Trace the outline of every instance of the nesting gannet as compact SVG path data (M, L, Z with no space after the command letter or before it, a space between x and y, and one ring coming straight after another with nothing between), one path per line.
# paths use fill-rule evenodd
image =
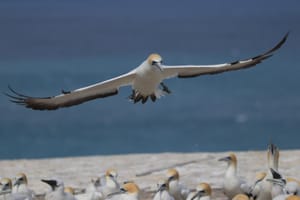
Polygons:
M266 176L268 174L265 172L258 172L256 175L255 180L252 186L251 185L250 190L251 191L247 192L248 195L253 197L253 199L256 199L259 194L260 190L261 190L261 186L262 182Z
M64 183L60 180L56 179L52 179L48 180L42 179L41 181L48 184L51 188L51 191L47 192L45 196L45 200L76 200L76 198L70 193L64 191L65 187L64 188Z
M286 185L285 187L288 194L300 195L300 184L299 180L298 180L294 178L289 177L287 178L286 179Z
M273 176L270 170L269 169L271 168L276 170L277 172L278 170L279 160L280 152L279 154L279 149L276 145L272 144L270 144L269 146L268 144L267 159L267 170L268 168L267 174L263 180L259 183L259 191L257 190L255 195L252 196L256 196L256 200L271 200L272 198L272 193L271 195L273 185L271 182L267 181L267 179L271 179Z
M27 177L24 173L20 173L16 175L13 188L12 193L23 193L27 195L29 199L33 199L35 198L35 194L33 190L31 190L28 186L28 181Z
M208 65L182 65L172 66L162 65L163 61L161 56L157 54L152 54L136 68L129 72L111 79L85 87L70 91L66 91L62 90L62 94L50 97L42 98L37 98L24 95L17 92L9 87L10 91L14 94L5 94L10 97L12 102L25 106L25 107L37 110L53 110L64 107L68 107L76 105L99 98L102 98L118 94L119 88L125 86L131 86L133 91L130 99L135 103L140 102L145 103L149 98L153 101L165 94L170 93L170 90L164 85L163 80L174 77L187 78L210 74L216 74L224 72L248 68L252 67L273 55L273 53L283 45L288 37L288 32L280 42L268 51L257 56L251 58L224 64Z
M211 198L212 190L209 184L207 183L200 183L197 187L195 192L191 192L188 196L186 200L210 200Z
M117 170L113 169L108 169L106 172L104 180L102 180L101 187L97 189L104 195L104 198L108 195L119 191L120 187L120 186L117 180L118 174Z
M135 183L131 182L127 182L121 187L119 191L109 195L106 199L115 200L139 200L140 198L140 190L138 186Z
M85 193L75 195L78 200L101 200L105 199L105 197L101 191L101 178L99 177L95 178L93 178L88 186L85 190Z
M7 178L1 178L0 180L0 184L1 188L0 193L1 194L11 193L12 191L12 183L11 179Z
M174 197L170 195L169 190L169 184L168 180L160 180L157 185L157 191L155 195L154 196L153 200L174 200Z
M250 200L248 196L244 194L239 194L235 196L234 197L232 200Z
M31 198L26 194L22 193L16 193L12 194L12 183L11 179L7 178L2 178L0 181L1 190L0 191L0 199L7 200L29 200L33 199Z
M175 199L176 200L182 200L186 199L187 195L188 195L189 191L179 180L180 176L179 177L179 173L176 169L172 168L167 171L167 178L169 182L169 192Z
M226 169L223 185L223 187L225 195L230 199L232 199L235 195L240 194L246 193L248 189L248 187L245 181L240 178L237 174L237 159L234 153L231 153L229 156L219 159L219 161L223 161L227 163L227 171Z
M289 180L285 179L279 172L271 168L270 170L272 174L273 178L269 179L266 180L270 182L273 184L271 195L272 194L272 199L280 200L285 198L289 196L295 195L296 196L300 195L300 188L298 182L294 179L289 178Z

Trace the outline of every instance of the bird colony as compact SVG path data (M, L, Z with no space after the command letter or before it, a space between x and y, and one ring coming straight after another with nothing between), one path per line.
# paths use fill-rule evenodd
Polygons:
M142 189L132 180L128 180L120 182L118 179L118 173L116 169L108 169L104 174L93 177L85 189L81 189L65 186L63 180L54 177L42 179L40 184L48 185L48 192L44 193L30 189L28 185L28 177L23 173L18 174L14 177L10 178L4 177L1 173L0 184L0 200L97 200L140 200L144 199L163 200L208 200L213 199L213 194L215 191L212 187L209 182L200 182L192 188L188 188L180 179L179 171L173 167L164 172L163 176L146 189ZM268 145L267 156L267 168L263 171L253 174L253 181L246 180L240 177L238 173L238 158L233 152L227 156L218 159L220 165L225 162L227 167L224 170L223 180L222 193L230 200L300 200L300 181L293 177L287 177L279 171L279 150L274 144Z

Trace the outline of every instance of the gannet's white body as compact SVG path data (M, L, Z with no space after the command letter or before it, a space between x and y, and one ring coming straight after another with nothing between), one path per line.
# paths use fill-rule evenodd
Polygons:
M247 185L246 182L237 175L237 159L235 155L236 154L231 153L229 156L219 159L219 161L225 161L227 164L227 170L226 170L224 179L223 184L224 194L230 199L231 199L238 194L242 194L247 191L245 191L243 190L246 185Z
M167 172L167 178L169 182L169 193L173 196L175 200L185 200L189 192L189 190L179 181L180 175L179 177L179 172L175 169L169 169Z

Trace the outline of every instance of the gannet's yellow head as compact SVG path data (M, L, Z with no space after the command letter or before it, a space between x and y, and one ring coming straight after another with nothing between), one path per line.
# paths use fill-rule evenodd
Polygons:
M106 173L106 177L110 177L111 178L116 179L118 175L118 173L116 169L111 168L107 170Z
M299 186L300 188L300 181L294 178L290 177L286 178L286 181L289 182L296 182Z
M166 190L168 191L169 189L169 184L168 180L162 179L164 180L159 180L158 185L157 183L158 192Z
M243 194L238 194L231 200L249 200L249 197L247 195Z
M260 182L261 181L266 177L267 173L263 172L259 172L256 174L255 181L256 182Z
M229 156L219 159L219 161L224 161L228 163L229 165L233 165L236 166L237 164L237 159L235 154L234 153L230 153Z
M128 182L126 183L125 183L121 189L122 192L132 195L138 195L140 190L138 186L133 182Z
M209 184L207 183L200 183L197 187L196 189L198 193L201 193L201 196L211 196L212 192L212 190Z
M65 193L68 193L74 195L75 193L75 192L74 188L70 187L65 187L64 190Z
M20 173L16 175L14 185L17 185L26 184L27 186L28 182L27 177L24 173Z
M147 58L147 62L149 65L154 67L160 71L163 71L162 64L162 59L160 55L158 54L152 54Z
M286 200L300 200L300 196L293 195L288 197L287 196Z
M149 64L149 65L153 65L155 63L162 63L162 58L159 54L153 53L154 54L150 54L147 59L147 60Z
M173 168L171 170L170 168L167 172L167 177L169 182L176 180L179 180L179 174L177 170Z
M2 178L0 182L1 187L1 191L3 191L12 190L12 183L11 179L7 178Z

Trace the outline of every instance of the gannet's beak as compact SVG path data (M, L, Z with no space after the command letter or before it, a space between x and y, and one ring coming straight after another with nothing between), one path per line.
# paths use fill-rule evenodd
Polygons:
M203 191L198 191L192 198L191 200L193 200L198 197L201 197L203 193Z
M124 188L120 188L120 190L119 191L108 194L107 197L111 197L116 195L123 194L127 192Z
M157 62L154 64L156 68L157 68L162 72L163 71L163 67L161 62Z
M159 192L166 190L167 186L166 184L164 184L160 185L160 187L158 189Z
M219 161L226 161L227 162L231 160L232 159L228 156L229 157L224 157L217 160Z
M20 185L20 179L17 179L15 180L13 185L16 186L16 185Z

